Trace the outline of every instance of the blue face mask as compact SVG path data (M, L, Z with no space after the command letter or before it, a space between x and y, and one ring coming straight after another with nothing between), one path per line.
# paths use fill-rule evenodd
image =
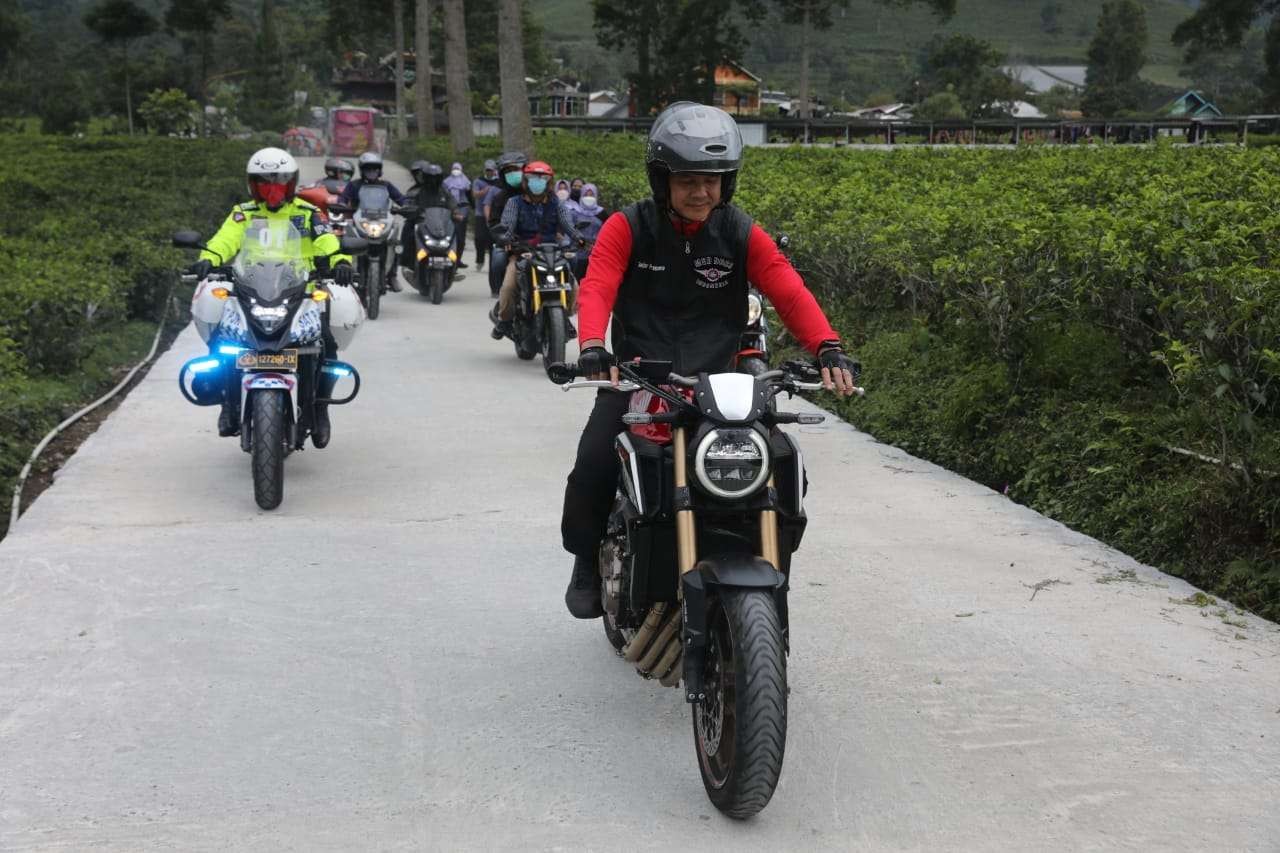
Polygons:
M549 181L545 178L534 178L532 177L528 179L528 186L529 192L533 195L541 195L546 191Z
M505 183L512 188L519 188L522 181L522 174L519 170L506 173L504 176Z

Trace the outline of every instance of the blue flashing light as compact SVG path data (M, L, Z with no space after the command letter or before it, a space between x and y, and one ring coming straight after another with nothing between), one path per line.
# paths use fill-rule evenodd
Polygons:
M218 353L225 355L237 355L245 351L245 347L233 344L221 344L218 348Z
M214 370L221 366L220 360L214 358L210 358L192 363L189 369L194 373L202 373Z
M340 366L327 366L324 371L339 377L351 376L351 370L348 368Z

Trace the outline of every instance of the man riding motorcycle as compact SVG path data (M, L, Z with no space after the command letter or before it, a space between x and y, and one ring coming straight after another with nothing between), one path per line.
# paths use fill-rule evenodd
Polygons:
M369 151L360 155L358 162L360 178L348 183L339 197L338 204L355 209L359 204L359 192L364 186L375 185L385 186L392 201L399 206L408 203L405 195L392 183L383 179L383 157L375 152ZM394 269L394 265L388 264L386 275L387 285L394 292L401 292L402 288Z
M656 118L648 138L645 161L652 196L611 216L600 231L579 296L580 354L578 365L584 378L620 380L615 361L639 358L672 361L674 372L684 375L730 371L746 320L748 279L766 295L796 339L819 359L825 386L849 396L861 367L844 352L837 335L803 281L766 233L731 202L742 162L742 138L735 121L722 109L681 101L668 107ZM613 443L629 405L629 394L600 391L580 440L574 467L567 480L562 521L563 547L576 557L565 600L571 615L588 620L602 615L596 554L606 531L620 467ZM605 349L604 335L613 314L613 353Z
M585 242L572 221L570 211L549 189L554 172L546 162L534 161L523 169L522 193L506 204L500 223L506 254L510 256L516 243L523 243L533 246L543 243L556 243L558 233L564 234L581 245ZM518 267L507 263L497 301L490 313L490 319L494 324L493 336L498 339L510 333L516 299L518 279ZM577 335L568 319L574 308L571 295L565 322L567 335Z
M426 209L434 207L447 208L452 216L456 213L457 207L452 194L443 187L444 178L442 169L439 165L420 160L411 164L410 173L415 182L406 195L418 208L417 216L405 219L401 234L400 263L405 269L413 270L416 262L416 250L414 227Z
M254 220L281 220L291 223L303 236L302 250L311 262L313 270L322 275L331 273L338 284L346 286L352 284L353 274L349 256L339 254L341 245L316 207L309 202L295 198L298 180L298 164L288 152L278 148L264 148L252 155L245 171L252 201L236 205L217 232L208 240L207 247L188 271L203 280L216 266L229 264L240 251L246 231ZM233 391L225 388L218 422L219 436L238 435L240 428L240 396L238 387ZM326 405L317 405L312 439L317 448L326 446L332 433ZM316 396L329 398L339 377L325 373ZM325 359L336 358L337 344L326 328L323 339Z
M523 185L523 170L527 162L526 156L520 151L512 151L501 154L497 162L499 191L486 196L485 217L490 230L500 224L506 206L510 199L516 197L521 193ZM507 264L507 254L504 247L494 240L490 261L489 280L492 297L498 297Z

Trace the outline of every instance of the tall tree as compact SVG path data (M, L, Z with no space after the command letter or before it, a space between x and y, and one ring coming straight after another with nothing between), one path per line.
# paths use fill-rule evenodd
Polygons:
M523 150L532 156L533 141L526 82L522 25L522 0L500 0L498 19L498 37L503 144L505 148Z
M1187 49L1187 62L1194 63L1206 53L1240 46L1254 24L1267 22L1264 53L1265 71L1256 81L1262 90L1266 107L1272 109L1280 108L1280 0L1201 0L1195 13L1185 20L1173 32L1174 43Z
M1008 105L1025 94L1025 87L1005 75L999 68L1005 59L1005 55L988 42L966 35L956 34L946 38L935 36L924 49L919 64L919 73L911 81L912 92L902 92L904 98L916 97L925 101L943 93L952 93L963 107L965 114L971 117L986 117L1007 114ZM933 109L951 110L951 103L947 98L935 102Z
M395 108L394 135L397 140L402 139L406 136L404 93L405 70L404 55L405 48L404 15L403 0L393 0L394 42L395 59L394 64L394 100Z
M462 0L444 0L444 25L446 86L451 144L455 152L460 153L470 149L474 144L467 48L465 12Z
M208 102L207 91L209 76L209 61L212 50L213 36L219 22L231 12L228 0L172 0L165 16L165 25L171 31L184 34L197 46L200 60L198 88L200 111L200 135L205 136L207 128L205 110Z
M1144 7L1136 0L1104 0L1095 35L1088 49L1088 66L1083 107L1086 114L1096 116L1116 115L1139 108L1142 90L1138 75L1145 62L1148 37Z
M434 135L434 100L432 90L432 68L430 44L431 0L415 0L415 36L414 40L415 58L415 111L417 118L417 132L419 137L429 137Z
M245 78L240 114L246 123L257 130L282 130L292 119L293 99L285 63L285 57L276 28L277 18L273 0L261 0L260 15L249 73Z
M129 133L134 134L129 47L134 40L150 35L158 29L158 22L151 14L130 0L104 0L90 9L84 15L85 25L105 42L119 44L122 50L122 63L125 80L126 107Z
M594 26L598 40L603 47L615 50L634 48L637 60L637 69L630 76L639 115L647 115L660 106L660 87L653 66L653 52L662 38L663 29L662 6L671 6L658 0L592 0Z

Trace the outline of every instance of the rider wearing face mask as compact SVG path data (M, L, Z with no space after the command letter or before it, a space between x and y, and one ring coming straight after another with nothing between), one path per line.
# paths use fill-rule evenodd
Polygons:
M471 182L464 173L460 162L453 162L448 176L444 178L443 186L452 196L456 205L454 214L456 251L458 256L457 267L462 270L469 266L464 262L464 255L468 221L471 213L471 199L470 194Z
M376 152L369 151L360 155L358 160L359 178L347 184L339 197L338 204L354 208L358 206L359 192L364 186L375 185L385 186L389 196L395 204L402 205L407 203L406 197L396 186L383 178L383 157ZM395 292L399 292L403 289L395 270L395 265L388 263L385 276L388 287Z
M555 174L546 162L535 161L524 168L524 192L506 205L500 225L503 237L508 246L520 243L530 246L557 241L557 234L563 234L580 244L584 241L574 226L569 212L556 196L550 193L550 181ZM490 319L495 324L494 337L499 339L510 332L510 324L514 311L517 281L517 267L508 263L501 287L498 302L490 312ZM566 315L566 328L573 335L577 335ZM569 315L574 311L573 294L570 294Z
M587 378L619 381L615 360L650 359L672 362L674 372L685 375L730 371L747 321L748 280L766 295L798 342L820 359L825 386L850 395L858 365L844 353L837 335L802 280L766 233L731 202L742 163L742 138L734 119L719 108L679 101L656 117L646 147L646 168L652 196L610 217L600 232L580 294L580 373ZM590 620L602 614L597 559L616 489L619 463L614 447L631 395L601 390L582 435L565 494L562 528L563 545L576 559L564 601L573 616ZM612 316L612 353L605 349L604 337Z
M221 227L208 241L199 258L187 271L202 280L207 277L216 265L229 265L239 252L246 232L254 220L282 220L294 226L301 235L303 254L309 258L316 273L322 276L332 275L337 284L349 286L353 279L350 257L339 254L340 245L316 206L295 197L299 175L297 161L287 152L278 148L266 148L254 153L246 168L247 183L252 200L235 206ZM240 432L240 390L236 373L228 372L229 379L237 382L225 388L218 426L220 436L234 436ZM312 441L318 447L326 446L330 436L330 424L326 405L317 406ZM325 373L317 396L328 398L338 377ZM324 357L336 358L337 344L326 328L324 339Z
M509 200L519 196L523 186L523 170L527 162L526 156L517 150L501 154L496 164L499 175L499 190L488 195L485 202L485 217L490 231L500 224L504 210ZM497 299L503 281L508 258L504 247L495 242L490 254L489 282L492 296Z
M570 196L572 201L576 202L580 201L581 192L586 182L585 182L583 178L574 178L570 187Z

